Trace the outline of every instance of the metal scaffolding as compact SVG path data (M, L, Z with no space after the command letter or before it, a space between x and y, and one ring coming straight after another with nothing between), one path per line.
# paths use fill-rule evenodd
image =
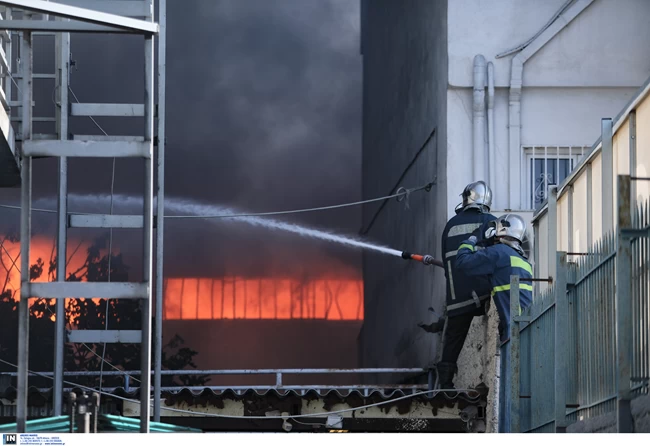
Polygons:
M17 37L20 41L20 72L12 70L11 52L7 56L5 65L11 79L20 79L19 90L22 99L12 103L10 80L5 86L6 100L5 109L11 117L10 106L21 107L21 115L13 120L18 122L17 141L23 141L19 153L21 177L21 295L19 306L17 397L17 429L25 433L27 413L29 324L29 298L56 299L56 317L54 383L54 415L60 415L63 407L64 342L68 341L96 343L108 342L141 342L141 386L140 431L149 433L151 373L151 319L153 280L154 178L154 122L156 112L154 108L154 35L159 37L157 116L158 137L157 186L156 316L154 381L154 417L157 422L160 416L162 313L163 232L164 190L166 0L159 0L159 23L154 22L154 0L121 1L105 0L59 0L52 2L41 0L0 0L5 9L0 21L0 30L6 30L3 36L11 49L11 39ZM142 104L71 104L68 97L70 66L70 32L141 34L144 38L145 82ZM144 159L144 208L142 216L109 215L68 215L67 204L68 157L97 157L108 158L127 157ZM98 282L66 282L65 258L68 228L136 228L144 231L143 281L139 283ZM32 208L32 161L33 157L57 157L59 161L57 253L57 281L49 283L31 283L29 262ZM138 299L142 301L142 328L136 333L81 330L66 335L64 298ZM47 119L56 122L56 135L35 135L33 131L33 79L39 77L33 73L33 38L42 35L56 36L56 70L53 76L57 84L57 117ZM143 135L138 137L76 135L69 139L68 116L111 116L144 117ZM14 135L4 135L8 140Z

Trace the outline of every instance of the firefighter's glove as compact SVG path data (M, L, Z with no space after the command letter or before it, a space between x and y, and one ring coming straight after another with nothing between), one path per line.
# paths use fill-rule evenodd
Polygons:
M471 244L474 245L476 245L477 241L477 237L473 235L472 236L471 235L467 241Z

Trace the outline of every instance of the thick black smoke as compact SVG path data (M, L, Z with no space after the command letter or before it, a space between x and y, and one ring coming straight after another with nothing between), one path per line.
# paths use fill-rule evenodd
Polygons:
M254 211L266 211L327 205L358 200L361 194L361 58L359 54L358 2L347 0L168 0L166 196ZM167 276L186 275L218 276L222 273L277 274L308 269L317 275L319 268L334 269L337 263L358 268L358 252L238 224L217 225L194 221L168 221L165 240ZM74 35L72 42L72 89L81 102L107 102L142 103L143 69L143 37L112 35ZM111 184L111 160L74 160L70 161L70 193L107 195ZM360 209L355 209L289 217L291 221L354 235L360 227ZM114 192L128 195L141 193L142 162L130 160L117 160ZM35 198L52 197L56 192L56 160L35 161ZM97 117L97 121L109 135L141 135L142 120ZM36 86L37 115L53 114L53 84L41 80ZM51 71L53 44L45 39L37 44L36 72ZM70 132L80 134L101 134L88 118L72 118ZM139 239L120 234L115 241L124 249L138 253ZM18 203L18 190L0 192L4 202ZM40 226L53 228L53 216L42 216ZM18 221L18 212L2 211L3 219ZM36 130L47 134L46 125Z

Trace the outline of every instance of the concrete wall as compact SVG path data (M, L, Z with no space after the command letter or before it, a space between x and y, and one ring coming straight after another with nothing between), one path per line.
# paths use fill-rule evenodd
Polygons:
M613 209L617 210L617 190L616 175L630 173L630 130L628 113L633 107L636 111L636 164L635 173L639 176L644 176L650 167L650 135L647 129L650 122L650 78L643 89L635 94L629 103L611 115L620 118L614 122L613 147L613 163L611 167L614 177L613 188L605 192L602 188L602 162L601 145L597 146L591 156L584 165L579 166L570 182L572 187L565 185L559 190L557 205L557 218L555 222L548 221L548 214L544 208L534 218L535 231L547 240L549 231L557 231L557 246L541 245L538 254L538 266L535 274L540 274L544 265L554 256L556 250L584 252L594 243L603 237L603 220L608 217L616 224L616 211L610 216L602 216L603 191L613 199ZM648 186L643 182L635 182L637 203L645 203L650 197ZM588 188L588 174L589 164L591 169L591 189ZM587 237L587 228L591 226L591 245ZM569 208L569 194L573 195L573 206ZM591 214L585 204L591 201ZM594 121L600 126L600 119Z
M521 145L526 146L591 146L600 132L600 121L602 117L613 117L633 96L638 88L590 88L586 89L558 88L530 88L523 91L522 98L522 126ZM466 184L474 181L472 174L472 89L451 87L448 92L448 188L449 192L447 213L450 218L460 200L459 195ZM508 151L508 89L496 89L495 100L495 142L497 158L496 169L496 178L507 179L509 166ZM523 170L524 174L521 184L511 185L506 181L499 181L492 185L495 209L502 210L507 207L506 200L510 188L517 190L527 187L530 181L527 176L530 166L525 164ZM519 154L512 161L518 164L521 160ZM527 204L521 209L531 209Z
M409 197L409 209L394 200L387 203L377 216L365 236L396 249L428 253L440 257L440 235L446 221L446 156L447 16L446 3L427 0L410 0L408 8L393 0L373 0L362 3L362 40L364 93L363 98L363 198L386 195L397 184L407 187L419 186L435 179L437 183L430 192L416 192ZM438 337L425 332L416 325L420 322L433 322L433 315L426 310L432 305L440 314L443 310L445 280L441 270L383 255L366 252L364 256L365 306L365 321L360 337L361 364L366 367L411 366L426 366L434 364ZM368 227L380 206L370 204L364 208L364 229ZM418 151L435 128L435 136L417 157Z
M163 339L166 344L177 334L185 341L182 346L198 351L194 361L198 369L208 370L219 369L345 368L358 368L357 347L349 341L358 333L361 323L357 321L289 320L198 320L194 321L166 320L163 325ZM350 385L358 383L361 378L355 375L287 375L284 380L286 385L321 385L325 383L335 385ZM208 385L239 386L268 385L275 382L275 378L267 375L212 376Z
M646 57L650 31L647 26L647 17L650 12L650 4L645 0L596 0L525 64L524 87L636 87L643 83L650 68L650 60ZM496 87L509 87L511 55L495 60L496 55L524 43L541 29L566 0L450 0L449 5L449 81L452 86L468 87L472 85L472 61L475 55L482 53L488 61L495 62Z
M596 0L524 64L521 104L521 146L590 145L599 134L600 118L614 116L629 100L650 73L650 61L647 57L647 44L650 40L650 30L647 26L647 18L650 13L650 2L642 0ZM521 147L509 147L508 133L509 125L508 106L512 55L496 59L496 55L525 42L538 32L566 0L497 0L489 2L478 0L451 0L448 9L449 74L448 111L448 216L452 215L460 192L466 183L477 180L472 177L472 109L473 57L480 53L495 66L495 137L498 183L492 185L497 209L508 208L507 192L523 190L522 185L507 182L509 165L521 162ZM527 209L529 204L525 201L517 209ZM526 172L531 168L526 164L521 169Z

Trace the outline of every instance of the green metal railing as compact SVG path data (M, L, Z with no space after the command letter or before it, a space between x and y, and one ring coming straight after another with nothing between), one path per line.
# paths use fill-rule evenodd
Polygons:
M508 358L501 373L509 382L500 403L510 406L506 430L512 432L565 432L569 424L608 413L616 413L617 432L633 432L633 422L630 407L630 400L639 394L648 394L650 374L650 207L647 203L632 210L630 176L618 175L618 229L605 237L576 262L567 262L567 253L558 251L554 284L536 297L532 305L519 316L511 310L510 339L506 346ZM519 304L519 278L513 275L511 283L511 309Z

